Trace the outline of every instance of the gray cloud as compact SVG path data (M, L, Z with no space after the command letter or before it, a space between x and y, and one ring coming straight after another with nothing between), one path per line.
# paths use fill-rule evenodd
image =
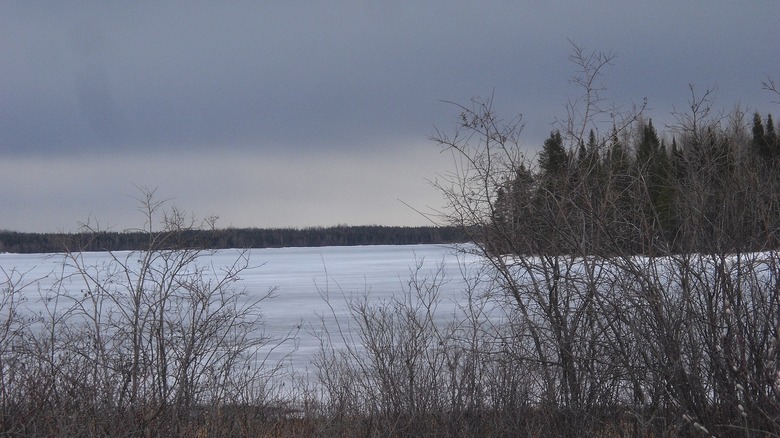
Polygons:
M245 168L242 157L265 157L286 168L251 183L290 188L281 200L268 200L280 214L274 223L299 223L300 204L320 205L310 223L356 222L360 205L335 195L308 200L306 188L283 179L309 165L304 175L319 174L324 188L360 185L346 177L351 169L338 163L357 155L361 166L397 175L420 148L434 148L425 142L435 125L448 130L458 112L441 100L465 103L473 96L488 96L495 91L497 110L508 118L523 112L529 149L537 148L576 89L566 82L575 67L567 61L571 39L586 48L616 52L616 63L606 74L607 96L626 106L648 97L653 119L671 123L670 110L685 107L689 83L702 89L716 85L718 101L728 109L737 102L766 113L776 107L759 85L767 76L780 74L776 51L778 3L766 0L754 2L581 2L393 2L351 1L322 3L300 2L129 2L124 4L82 3L77 4L6 2L0 22L0 153L8 161L34 163L42 173L58 171L56 166L98 159L108 170L90 186L111 187L112 199L123 199L135 184L157 186L204 206L188 187L220 186L221 199L234 199L234 204L219 203L220 209L237 212L252 199L245 189L227 196L228 187L193 175L211 175L205 157L230 156L218 169ZM30 189L25 214L49 217L44 189ZM430 170L415 166L417 174L405 176L427 193L426 177L432 178L442 162L428 156ZM176 160L206 168L187 168L189 184L183 187L165 173L176 173ZM92 209L81 197L68 192L74 211L111 211L100 202ZM393 189L385 182L366 181L365 188L381 198ZM15 197L0 200L19 203L24 188L4 174L0 183L14 186ZM71 227L70 218L58 222L55 216L35 228ZM1 227L24 228L29 221L12 222L6 212ZM389 216L382 212L359 220L380 222ZM234 221L251 226L251 216ZM173 170L148 164L162 161ZM407 196L399 190L387 199ZM258 213L255 225L266 226ZM423 202L436 203L431 193ZM95 188L87 186L84 198Z

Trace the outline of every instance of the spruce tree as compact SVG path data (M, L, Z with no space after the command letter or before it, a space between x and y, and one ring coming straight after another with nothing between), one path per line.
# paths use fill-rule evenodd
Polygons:
M533 200L533 191L535 179L533 173L526 167L524 163L520 163L513 178L506 181L497 189L495 202L493 206L492 219L493 232L490 243L492 247L491 251L504 254L515 253L526 250L522 243L523 239L519 234L521 229L528 229L533 218L530 207Z
M600 163L599 158L598 144L594 130L592 128L589 133L588 142L586 146L584 142L580 141L580 146L579 150L578 163L581 169L581 173L586 174L591 174L598 169Z
M664 140L662 140L653 159L651 181L652 187L651 196L659 227L663 234L671 241L675 233L673 221L674 188L675 186L673 179L674 172L667 151Z
M593 129L591 129L589 133L589 137L587 149L588 154L592 157L596 157L598 154L598 146L596 137L595 133Z
M556 130L550 134L550 137L544 142L542 150L539 157L539 163L543 176L548 177L560 176L567 168L568 157L565 149L560 131Z
M636 201L631 192L632 180L631 172L632 160L626 149L619 139L616 127L613 126L610 142L604 165L608 183L608 191L607 196L612 207L610 213L604 222L607 232L615 244L626 249L632 249L632 241L635 237L635 233L631 228L631 224L635 223L633 206Z
M760 113L754 113L752 131L752 145L753 153L763 161L768 162L771 157L771 151L767 142L766 133L761 118Z
M771 114L768 114L766 119L765 132L764 139L769 156L775 161L780 155L780 150L778 150L779 145L778 138L776 134L773 120Z
M645 124L641 122L639 142L636 148L635 174L644 185L643 190L637 194L637 199L641 200L642 222L645 226L654 231L652 239L673 235L672 230L672 197L671 166L667 153L665 143L660 140L651 119ZM650 248L655 243L654 239L644 242L645 247Z
M637 166L641 168L650 166L656 155L660 146L660 142L656 131L652 124L652 120L649 120L647 124L642 126L640 137L640 142L637 148L636 157Z
M578 148L578 154L577 156L578 166L583 167L587 159L587 153L586 149L585 144L582 140L580 140Z

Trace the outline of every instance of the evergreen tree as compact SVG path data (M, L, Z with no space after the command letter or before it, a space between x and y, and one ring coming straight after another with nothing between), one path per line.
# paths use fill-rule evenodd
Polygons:
M528 228L530 223L533 219L530 207L533 201L533 190L535 183L534 175L521 163L516 172L515 177L497 189L496 198L493 210L492 223L495 233L490 233L499 239L491 239L492 251L496 253L518 253L527 249L522 246L522 236L518 236L518 230Z
M559 130L550 133L550 136L544 143L539 159L539 163L543 176L548 177L559 176L567 170L567 166L568 156L564 147L562 137Z
M587 159L587 153L586 149L585 144L582 140L580 140L578 148L578 154L577 156L578 166L583 167Z
M613 125L613 131L610 137L610 142L606 165L614 172L611 173L617 173L614 171L627 171L629 166L629 157L625 149L620 141L615 127Z
M780 156L779 143L775 130L773 119L771 114L768 113L765 128L765 133L764 140L770 156L775 159Z
M643 186L636 196L641 205L640 223L648 230L653 230L652 240L644 241L643 246L648 248L655 244L655 240L663 236L669 237L673 236L672 223L673 184L671 180L672 172L671 165L664 142L660 140L651 120L646 123L640 123L638 144L636 146L636 159L634 169L634 173Z
M673 221L674 197L674 173L671 162L667 153L665 142L661 141L660 147L656 151L652 164L651 187L651 199L654 207L659 228L671 242L675 232Z
M754 145L758 144L763 141L765 137L765 133L763 125L760 114L757 112L753 114L753 118L752 135L753 133L752 141Z
M506 191L505 187L498 187L496 195L496 199L492 214L492 221L494 226L500 229L505 229L510 221L510 215L509 210L511 206Z
M642 168L651 164L658 153L660 142L656 131L652 124L652 120L649 120L647 124L642 126L640 137L640 142L636 150L636 160L638 167Z
M763 162L768 163L772 158L772 150L768 142L767 134L763 125L760 114L757 112L754 113L752 131L752 145L753 153L759 157ZM772 130L773 134L774 130Z
M593 129L591 129L589 133L589 137L587 150L588 154L592 157L597 157L598 155L598 146L596 137L595 133Z
M631 192L633 178L631 174L632 160L625 147L619 139L616 127L613 126L608 149L605 159L604 167L607 181L607 202L611 205L611 209L605 221L605 225L612 241L619 246L630 249L636 233L631 229L632 224L636 223L634 213L635 198Z
M580 143L578 154L578 164L580 168L580 173L585 174L591 174L597 171L600 163L599 158L598 144L594 130L590 129L587 146L582 140Z

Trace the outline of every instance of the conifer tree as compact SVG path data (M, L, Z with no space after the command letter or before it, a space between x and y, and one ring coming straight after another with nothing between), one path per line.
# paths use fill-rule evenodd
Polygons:
M540 154L539 159L539 163L543 176L547 177L560 176L567 168L568 157L565 149L560 131L556 130L550 134L550 137L544 142L543 149Z
M587 159L587 153L586 149L585 144L581 139L579 142L577 158L578 163L578 166L583 167L585 162Z
M626 173L630 165L630 159L625 148L619 140L616 128L613 125L613 131L611 135L607 166L612 170L612 174L617 175Z
M594 130L592 128L589 133L588 142L586 146L581 140L579 150L578 163L583 174L591 174L595 171L597 171L600 163L599 158L598 144Z
M675 233L673 221L674 197L674 191L673 170L664 141L662 140L653 160L651 182L652 186L651 197L660 229L665 236L671 241Z
M772 159L776 159L780 154L778 138L776 134L773 119L771 114L768 114L766 120L764 141L765 141L768 152Z
M765 133L763 125L760 114L757 111L753 116L753 123L752 130L753 138L753 143L756 144L764 139Z
M640 140L639 144L636 150L636 163L639 168L650 166L658 151L660 143L657 133L650 119L647 124L641 127Z
M591 156L597 156L598 154L598 146L596 137L595 133L593 129L591 129L589 133L589 137L587 151Z
M752 145L753 153L766 163L770 159L771 153L766 140L767 140L766 134L760 114L756 112L753 117L752 136Z
M671 226L672 199L670 175L671 175L670 164L666 152L665 144L661 142L651 120L647 124L641 123L639 143L636 148L636 174L643 183L646 196L641 196L637 199L645 199L649 202L642 206L643 222L647 228L653 230L656 238L670 230ZM647 246L653 242L646 242Z
M521 240L518 235L518 230L529 227L533 217L530 206L534 201L534 195L533 190L535 178L532 172L526 167L524 163L520 163L515 173L514 178L507 181L497 189L492 215L492 225L496 232L491 234L501 237L491 243L493 253L518 253L526 248L519 248Z
M607 182L607 196L612 207L609 215L605 222L608 234L616 246L630 248L635 237L630 225L635 222L633 206L635 202L631 190L633 178L631 174L632 161L630 156L618 136L617 129L613 126L610 142L604 165Z

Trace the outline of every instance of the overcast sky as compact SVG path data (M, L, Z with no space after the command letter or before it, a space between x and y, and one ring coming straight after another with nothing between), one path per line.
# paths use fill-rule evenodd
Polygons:
M760 88L769 75L780 82L780 0L625 2L621 1L285 1L40 2L24 0L0 2L0 229L41 232L74 231L87 219L115 231L142 225L144 218L135 211L136 186L156 188L158 195L201 217L218 215L220 227L299 227L343 224L420 225L428 222L413 208L427 212L444 204L428 181L449 169L450 161L428 138L437 129L452 131L459 111L444 100L467 104L471 98L495 95L495 107L506 119L521 113L526 124L522 144L534 152L565 112L566 101L578 92L568 81L577 67L568 60L572 41L585 49L612 52L617 58L602 78L608 97L624 108L647 97L652 120L669 121L672 109L685 110L690 83L700 90L715 88L716 105L727 111L739 103L744 110L780 113L777 98Z

